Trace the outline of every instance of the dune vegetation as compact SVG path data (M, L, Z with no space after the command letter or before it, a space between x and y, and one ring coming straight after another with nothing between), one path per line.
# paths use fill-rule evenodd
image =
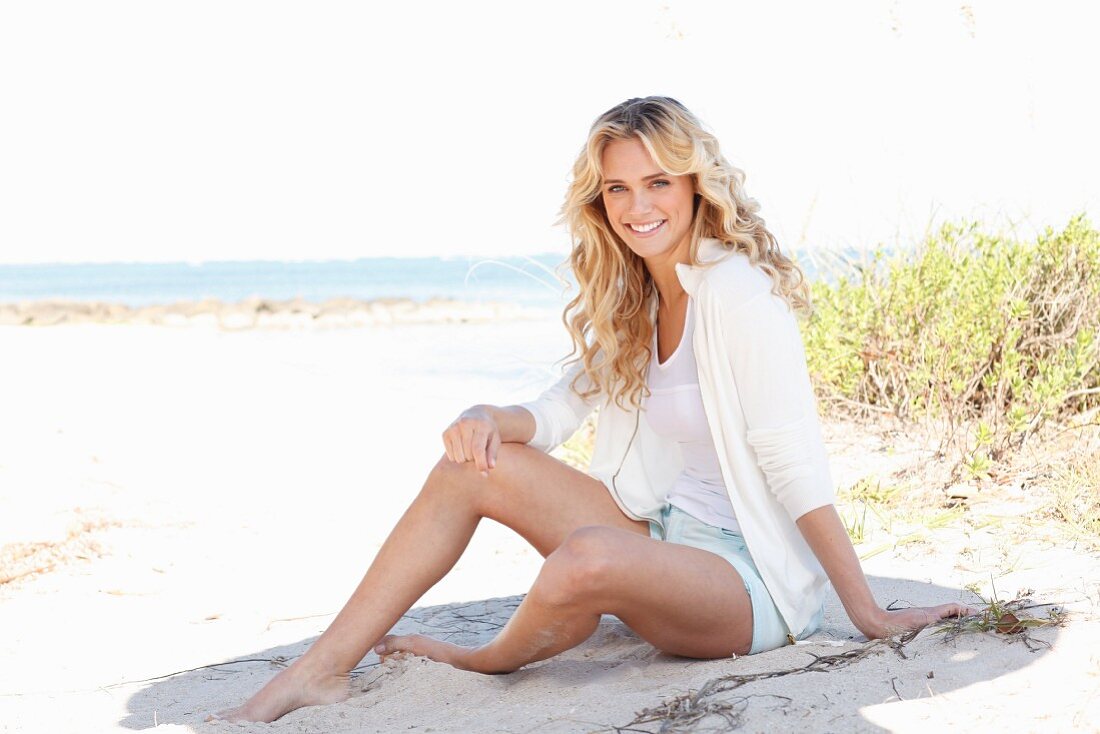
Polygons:
M1051 523L1073 542L1100 549L1100 421L1100 233L1078 214L1059 232L1049 228L1032 240L989 231L978 222L947 223L913 247L889 255L880 249L857 261L848 258L812 284L814 312L802 325L808 364L825 418L853 417L892 420L923 437L933 456L901 476L869 478L838 490L841 513L853 542L861 545L875 535L877 544L861 547L861 558L925 538L938 527L963 522L975 528L997 523L1005 538L1033 537L1039 525ZM1011 522L1002 515L971 511L982 498L1003 498L1007 489L1020 516Z
M887 412L909 421L938 421L943 425L941 450L955 461L956 479L981 478L1051 422L1061 425L1095 412L1100 400L1100 235L1080 214L1059 233L1049 229L1032 241L984 231L979 222L947 223L916 246L888 257L881 249L861 262L849 262L830 279L817 279L812 288L815 312L802 326L811 376L826 411Z

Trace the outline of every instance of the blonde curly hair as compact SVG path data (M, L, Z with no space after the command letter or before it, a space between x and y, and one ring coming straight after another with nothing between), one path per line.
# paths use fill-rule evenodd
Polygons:
M562 317L574 343L566 364L581 363L583 368L572 382L572 389L584 398L602 392L622 407L625 400L637 409L645 393L646 369L650 359L654 324L651 309L657 297L655 286L642 258L629 249L610 226L601 196L603 148L611 141L639 139L664 174L691 177L695 191L695 209L691 231L690 257L692 265L698 266L698 244L704 238L714 238L731 250L742 252L774 280L773 292L785 299L796 311L810 311L809 289L801 270L780 251L776 240L758 214L759 204L744 192L745 174L722 157L717 140L680 102L668 97L631 98L602 114L591 127L586 144L577 159L558 223L566 224L573 242L569 262L580 292L568 303ZM577 386L586 377L586 388Z

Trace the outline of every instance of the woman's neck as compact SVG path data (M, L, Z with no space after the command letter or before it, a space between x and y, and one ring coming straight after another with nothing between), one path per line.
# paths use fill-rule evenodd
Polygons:
M679 279L676 269L677 264L691 264L691 236L689 232L678 242L676 246L644 260L647 269L658 292L660 301L659 305L662 310L673 308L681 304L687 295Z
M659 305L662 310L674 307L679 304L686 298L687 294L680 281L676 269L677 264L687 264L689 260L687 252L679 259L670 258L661 262L654 262L655 259L646 260L646 265L659 296Z
M672 282L663 284L655 278L654 279L659 298L658 305L659 311L675 311L686 299L688 295L673 272Z

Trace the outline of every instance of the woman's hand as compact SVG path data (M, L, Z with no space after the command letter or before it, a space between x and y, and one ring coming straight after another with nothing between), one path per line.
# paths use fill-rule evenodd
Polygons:
M496 420L487 406L478 405L467 409L443 432L442 437L448 459L457 463L472 461L483 476L488 476L489 470L495 467L497 454L501 441L501 432Z
M874 599L851 541L834 505L830 504L809 511L796 520L796 524L826 571L849 617L859 631L869 639L881 639L919 629L945 618L971 615L978 613L966 604L952 603L929 607L914 607L889 611L882 609Z
M859 630L869 639L882 639L919 629L945 618L967 616L978 613L975 609L959 603L949 603L931 607L914 607L890 611L879 609L870 619L859 626Z

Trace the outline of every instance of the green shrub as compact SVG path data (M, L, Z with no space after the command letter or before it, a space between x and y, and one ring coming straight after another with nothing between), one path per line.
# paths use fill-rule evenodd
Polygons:
M888 257L880 249L863 262L850 262L831 279L813 283L814 315L802 325L808 363L818 393L827 405L854 405L873 410L887 410L903 418L942 417L953 426L978 423L977 435L967 463L973 475L982 475L992 461L1036 431L1046 420L1061 420L1100 403L1100 235L1081 214L1073 218L1060 234L1048 229L1034 241L1026 242L980 231L978 222L947 224L912 250Z

